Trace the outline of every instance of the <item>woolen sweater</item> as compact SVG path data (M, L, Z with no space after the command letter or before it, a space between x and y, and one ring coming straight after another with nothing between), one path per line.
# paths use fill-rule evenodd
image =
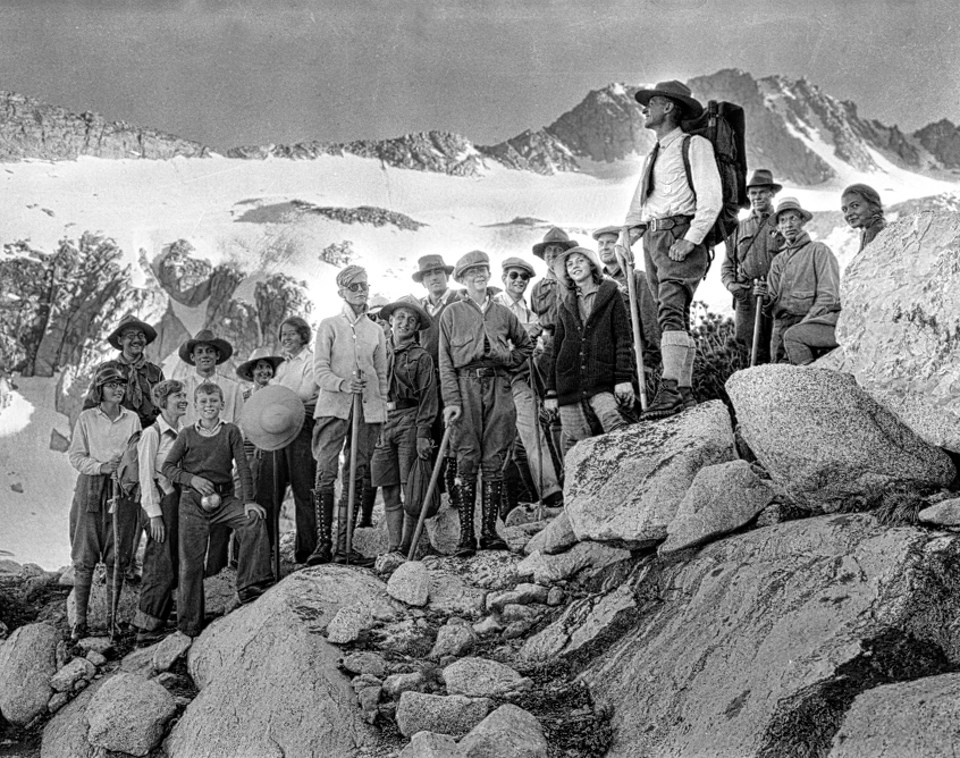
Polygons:
M556 397L559 405L568 405L585 400L602 392L613 392L616 384L635 380L635 373L630 322L618 285L605 277L598 287L589 316L584 324L581 318L576 296L573 292L566 292L561 300L553 343L545 354L544 377L548 397Z
M244 502L251 502L253 497L252 479L243 449L243 438L239 428L231 423L223 423L215 436L202 436L193 425L183 428L179 433L162 467L162 474L172 481L184 486L189 486L193 476L200 476L217 485L224 485L233 482L232 471L235 462L240 479L242 491L234 494Z

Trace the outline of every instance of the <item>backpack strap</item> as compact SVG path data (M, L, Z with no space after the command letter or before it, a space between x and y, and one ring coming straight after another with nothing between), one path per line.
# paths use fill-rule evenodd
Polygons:
M682 156L687 182L690 189L693 194L695 203L697 200L697 193L693 181L689 153L690 155L690 145L691 135L685 134L683 138L682 147Z

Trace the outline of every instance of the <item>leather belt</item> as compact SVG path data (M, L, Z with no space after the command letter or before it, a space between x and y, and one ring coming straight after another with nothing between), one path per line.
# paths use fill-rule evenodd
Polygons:
M418 401L414 400L404 399L399 400L395 401L395 410L403 410L408 409L417 408L419 405Z
M692 216L680 215L659 219L653 219L646 223L648 230L653 231L669 230L684 223L688 223L692 220Z
M458 370L458 375L465 375L479 379L487 378L491 378L503 375L503 370L495 367L466 367Z

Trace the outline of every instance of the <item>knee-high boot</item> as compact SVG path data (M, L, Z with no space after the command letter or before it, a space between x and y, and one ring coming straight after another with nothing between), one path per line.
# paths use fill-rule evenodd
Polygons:
M76 641L86 636L88 627L88 610L93 578L93 570L76 568L74 582L74 593L76 616L71 632L71 640Z
M358 525L361 528L368 528L373 526L372 517L378 487L364 486L362 490L360 513L360 521Z
M459 483L455 488L457 492L457 503L460 526L460 532L458 546L454 556L461 557L470 557L476 553L476 542L474 528L474 513L476 497L476 479L467 480L459 477Z
M322 491L315 498L315 504L317 527L317 546L313 553L306 560L306 565L313 566L330 562L332 558L332 525L334 501L335 497L333 491Z
M507 543L496 533L496 523L502 497L503 481L489 481L484 478L482 493L482 504L480 550L504 550L508 549Z

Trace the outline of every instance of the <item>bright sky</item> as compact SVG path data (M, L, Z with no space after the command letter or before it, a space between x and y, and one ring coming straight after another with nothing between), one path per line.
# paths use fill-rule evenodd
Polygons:
M570 0L392 0L275 0L267 3L242 0L0 0L0 87L79 111L94 110L109 118L165 130L221 149L239 144L377 138L430 129L454 130L483 145L547 124L580 101L587 92L613 81L637 83L707 74L726 67L742 68L757 77L773 74L807 78L833 96L856 101L862 114L910 130L944 117L960 123L960 4L953 0L742 0L598 0L589 3Z

